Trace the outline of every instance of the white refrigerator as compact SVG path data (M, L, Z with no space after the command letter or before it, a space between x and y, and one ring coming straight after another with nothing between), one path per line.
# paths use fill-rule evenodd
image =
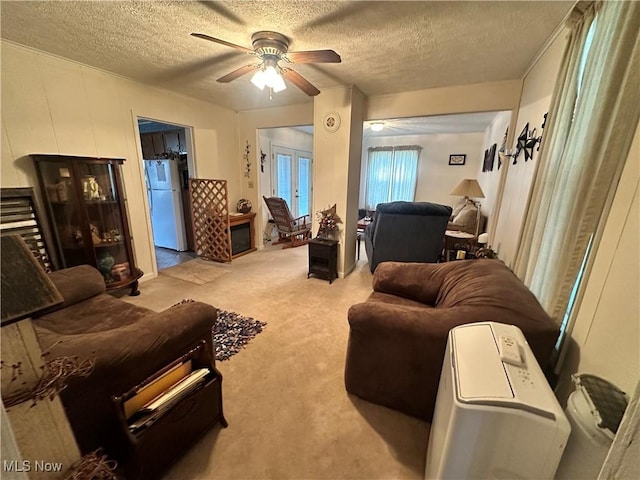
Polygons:
M183 251L187 250L181 192L181 184L178 170L177 161L166 159L145 160L145 174L154 240L156 246L172 249L178 251Z

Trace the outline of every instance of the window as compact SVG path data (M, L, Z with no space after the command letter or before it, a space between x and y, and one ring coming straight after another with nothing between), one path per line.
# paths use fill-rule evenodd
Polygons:
M417 146L399 146L397 147L375 147L369 148L368 164L366 182L366 208L372 210L380 203L403 200L404 201L414 201L417 179L418 163L421 147Z

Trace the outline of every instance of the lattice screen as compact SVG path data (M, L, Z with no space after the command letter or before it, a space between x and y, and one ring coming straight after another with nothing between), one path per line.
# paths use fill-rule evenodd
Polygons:
M193 224L195 251L198 256L210 260L224 262L231 262L231 242L229 220L227 180L190 179L191 205Z

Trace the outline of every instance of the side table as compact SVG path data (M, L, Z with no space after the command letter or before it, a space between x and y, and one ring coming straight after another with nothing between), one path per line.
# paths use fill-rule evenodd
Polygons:
M308 250L309 268L307 278L312 274L327 280L332 283L333 279L337 278L337 250L338 240L315 238L308 241Z
M450 230L446 230L445 235L445 242L444 253L445 261L449 261L451 259L449 255L454 254L454 250L455 242L463 243L467 243L469 247L473 247L476 239L475 235L467 232ZM453 258L455 259L455 255Z

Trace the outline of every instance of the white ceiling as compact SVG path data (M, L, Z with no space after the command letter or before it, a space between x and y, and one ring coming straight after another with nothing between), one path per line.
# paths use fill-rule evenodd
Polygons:
M367 96L386 94L452 85L460 85L522 78L530 64L575 1L495 1L331 2L298 0L209 2L197 1L14 1L1 0L0 9L2 38L48 52L143 82L209 101L238 111L308 102L313 100L292 85L269 100L269 94L253 87L248 74L228 84L217 83L216 79L241 66L255 62L255 58L237 50L190 36L192 32L204 33L245 47L251 47L251 34L259 30L276 30L291 39L290 50L334 49L342 58L341 64L298 64L291 66L321 90L337 86L355 85Z

